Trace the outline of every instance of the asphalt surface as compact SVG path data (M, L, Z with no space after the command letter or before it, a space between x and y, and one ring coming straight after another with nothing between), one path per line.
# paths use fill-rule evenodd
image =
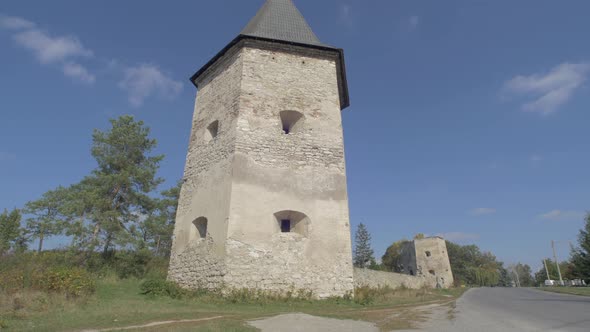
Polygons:
M450 332L474 332L569 331L579 331L590 332L590 297L586 297L544 292L539 290L523 288L480 288L467 291L455 304L422 306L414 309L427 320L420 322L415 322L416 328L407 332L423 331ZM264 332L311 332L318 331L343 332L347 331L362 332L374 332L379 331L375 325L367 322L340 320L316 317L303 314L288 314L251 322L248 323Z
M419 329L423 331L475 331L479 332L498 331L590 331L590 297L566 295L525 288L479 288L470 290L457 300L455 308L440 308L431 312L430 320Z
M250 325L259 329L263 332L324 332L379 332L379 330L374 324L360 321L344 320L317 317L305 314L287 314L266 319L249 322Z

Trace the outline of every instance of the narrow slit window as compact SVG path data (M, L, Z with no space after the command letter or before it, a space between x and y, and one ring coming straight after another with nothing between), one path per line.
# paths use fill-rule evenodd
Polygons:
M304 121L304 117L302 113L295 111L283 111L279 113L282 125L282 130L284 134L288 134L297 133L302 131Z
M219 121L214 121L208 126L206 131L205 134L205 142L208 143L214 139L218 136L219 126Z
M285 219L283 220L281 220L281 232L284 233L290 233L291 231L291 220Z
M207 227L208 221L205 217L200 217L193 222L193 224L196 230L196 238L204 239L207 238Z

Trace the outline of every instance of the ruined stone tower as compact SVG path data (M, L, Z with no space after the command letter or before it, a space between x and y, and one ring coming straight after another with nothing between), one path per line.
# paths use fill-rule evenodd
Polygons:
M400 256L400 268L404 273L412 275L425 277L431 280L429 283L432 287L443 288L447 288L452 287L454 281L445 240L440 237L430 237L422 239L417 239L405 243L401 249Z
M247 288L277 291L311 290L316 297L341 296L353 290L353 274L341 111L349 105L343 51L321 43L291 0L268 0L242 32L191 78L198 91L186 164L176 221L169 279L187 288Z

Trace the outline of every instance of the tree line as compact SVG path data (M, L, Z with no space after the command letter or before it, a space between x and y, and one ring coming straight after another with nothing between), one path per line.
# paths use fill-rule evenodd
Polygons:
M0 214L0 255L11 252L16 253L26 251L30 242L37 241L37 252L44 250L45 241L50 237L59 236L69 239L68 248L81 252L102 252L104 256L118 249L125 250L150 250L154 255L168 256L170 252L174 222L180 189L180 184L158 193L157 188L164 181L156 175L164 156L152 154L158 142L150 137L150 129L141 121L137 121L131 116L123 116L110 120L111 127L106 131L94 130L92 137L91 156L96 160L97 166L79 182L66 187L60 186L45 193L35 200L28 202L21 209L7 210Z
M476 245L461 245L446 240L447 251L456 286L515 286L530 287L542 285L547 278L549 272L549 280L559 280L556 263L550 259L543 259L547 267L546 272L544 265L534 274L529 265L520 263L507 266L496 258L492 253L483 251ZM408 240L400 240L391 244L381 258L381 262L377 263L370 243L371 237L365 224L361 223L358 228L355 235L355 245L353 262L355 267L401 273L400 262L401 249ZM578 246L571 247L571 255L570 259L559 263L562 278L568 280L581 279L590 284L590 212L585 219L585 226L580 231L578 238ZM425 238L423 234L416 234L415 239Z

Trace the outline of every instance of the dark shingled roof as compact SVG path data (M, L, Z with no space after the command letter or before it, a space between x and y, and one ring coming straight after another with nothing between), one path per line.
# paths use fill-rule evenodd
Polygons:
M343 50L321 43L310 27L301 13L295 6L291 0L267 0L263 6L254 17L236 38L232 41L191 77L191 82L198 88L197 79L229 50L240 41L245 39L258 40L311 48L326 51L337 52L338 56L337 64L339 93L340 93L340 105L341 109L345 109L350 105L345 63Z
M291 0L267 0L263 6L256 15L241 32L242 35L272 39L303 44L327 46L322 44L310 27L301 13L295 6Z

